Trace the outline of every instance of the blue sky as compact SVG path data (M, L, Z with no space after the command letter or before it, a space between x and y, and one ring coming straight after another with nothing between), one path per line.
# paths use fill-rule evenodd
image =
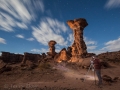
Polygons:
M67 24L67 20L72 20L78 18L85 18L87 21L89 25L84 29L84 39L87 46L87 51L90 52L98 54L103 52L112 51L116 51L120 50L120 0L0 0L0 51L5 51L15 53L22 53L26 52L35 53L40 53L47 52L48 50L48 43L50 40L54 40L57 42L56 46L56 50L57 52L63 48L65 47L66 48L72 44L73 40L73 33L72 31Z

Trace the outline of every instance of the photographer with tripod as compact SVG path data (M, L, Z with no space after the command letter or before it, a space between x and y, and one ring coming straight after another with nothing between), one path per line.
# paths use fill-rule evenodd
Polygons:
M98 60L97 56L92 56L92 58L91 62L93 62L94 69L98 79L98 85L97 83L98 86L102 85L102 81L101 72L101 63L99 59Z

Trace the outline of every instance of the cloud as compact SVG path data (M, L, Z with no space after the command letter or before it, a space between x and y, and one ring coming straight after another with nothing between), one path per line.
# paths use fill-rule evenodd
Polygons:
M87 45L87 50L90 50L88 51L96 49L97 45L97 42L87 38L88 37L84 37L85 44Z
M38 53L44 53L48 52L48 49L42 48L40 49L32 49L31 52Z
M96 55L107 52L103 50L92 50L88 52L91 53L95 53Z
M120 50L120 38L117 38L119 39L109 41L105 43L105 47L104 47L100 50L111 51L116 51Z
M97 46L87 46L88 51L89 50L93 50L96 49Z
M34 38L29 38L26 40L30 41L34 41Z
M86 45L96 45L98 43L95 41L91 40L86 37L84 37L84 42L85 40Z
M31 0L0 0L0 10L1 8L0 15L0 30L3 30L9 32L14 31L13 28L14 27L18 27L23 29L27 29L27 25L31 23L30 22L36 18L36 15L35 14L37 10L41 10L39 11L44 12L44 6L42 0L33 0L35 1Z
M23 29L27 29L28 28L26 24L25 26L25 23L18 23L17 21L16 25L21 28Z
M32 33L34 38L39 42L43 44L44 45L48 45L48 42L51 40L55 40L57 43L58 44L62 46L67 45L67 41L65 41L65 40L61 34L67 31L67 28L63 22L58 21L58 20L47 17L45 18L40 21L40 25L37 27L32 27L33 31Z
M105 5L106 8L111 8L120 7L120 0L108 0L106 4Z
M0 38L0 43L5 44L6 44L6 40L2 38Z
M69 34L67 38L68 41L72 44L74 40L73 34Z
M17 35L16 36L16 37L24 39L24 36L19 34Z

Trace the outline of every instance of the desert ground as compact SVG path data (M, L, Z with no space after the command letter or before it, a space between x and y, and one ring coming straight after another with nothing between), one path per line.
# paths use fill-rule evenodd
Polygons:
M16 64L12 65L13 69L14 70L6 71L0 74L0 90L120 90L120 79L117 80L117 82L111 82L109 85L107 82L103 81L103 85L100 87L96 85L98 81L96 76L92 70L87 69L83 69L79 67L76 65L72 64L68 65L64 63L57 64L49 63L50 65L46 66L48 65L39 66L34 69L21 68L19 64ZM109 63L110 67L108 68L102 68L102 75L107 75L111 77L111 78L118 77L120 76L120 66L119 64ZM82 80L83 78L84 80L84 81Z

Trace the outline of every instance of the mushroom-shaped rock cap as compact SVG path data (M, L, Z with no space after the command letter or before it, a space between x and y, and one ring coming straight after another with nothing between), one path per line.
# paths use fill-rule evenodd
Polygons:
M80 19L68 20L67 23L70 27L72 29L74 29L80 27L85 28L88 24L86 20L87 19L82 18L78 18Z
M49 41L48 45L50 46L54 46L56 43L56 41L52 40L50 41Z

